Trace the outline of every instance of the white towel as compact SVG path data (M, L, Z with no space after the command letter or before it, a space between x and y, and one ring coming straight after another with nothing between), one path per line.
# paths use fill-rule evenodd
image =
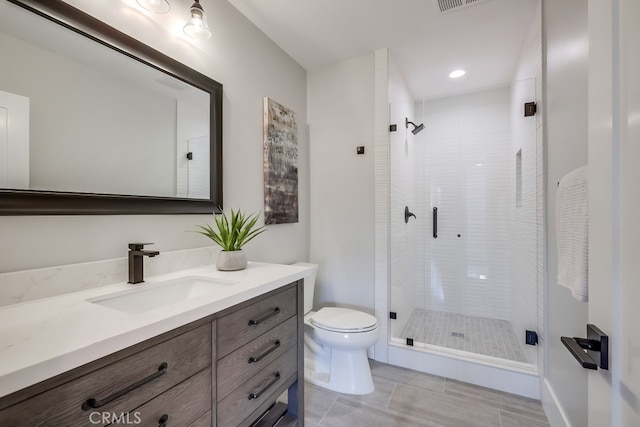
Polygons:
M588 177L587 166L583 166L565 176L558 185L556 199L556 230L558 250L558 284L569 288L574 298L582 302L588 302Z

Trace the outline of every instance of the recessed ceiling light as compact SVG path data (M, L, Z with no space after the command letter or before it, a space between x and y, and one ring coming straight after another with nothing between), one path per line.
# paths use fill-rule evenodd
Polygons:
M449 75L450 78L458 78L464 75L465 73L465 71L461 69L459 69L451 72Z

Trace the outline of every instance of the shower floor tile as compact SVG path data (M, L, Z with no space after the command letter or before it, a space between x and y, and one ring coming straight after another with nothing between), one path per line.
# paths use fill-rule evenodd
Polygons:
M402 339L413 338L415 342L433 345L527 363L517 338L509 321L431 310L415 309L412 313L400 335Z

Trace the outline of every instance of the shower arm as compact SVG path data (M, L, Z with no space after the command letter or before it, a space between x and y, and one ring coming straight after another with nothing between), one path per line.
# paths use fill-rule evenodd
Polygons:
M411 121L407 120L409 119L405 117L405 126L408 130L410 123L413 127L413 129L411 132L415 135L416 135L421 131L424 129L424 124L420 123L422 124L417 125Z

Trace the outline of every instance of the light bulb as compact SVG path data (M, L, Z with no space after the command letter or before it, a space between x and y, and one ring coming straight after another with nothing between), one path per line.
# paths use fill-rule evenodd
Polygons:
M207 23L207 19L202 8L199 3L199 0L196 0L194 4L192 5L190 10L191 16L187 23L184 27L184 31L186 35L194 39L203 40L210 38L211 34Z

